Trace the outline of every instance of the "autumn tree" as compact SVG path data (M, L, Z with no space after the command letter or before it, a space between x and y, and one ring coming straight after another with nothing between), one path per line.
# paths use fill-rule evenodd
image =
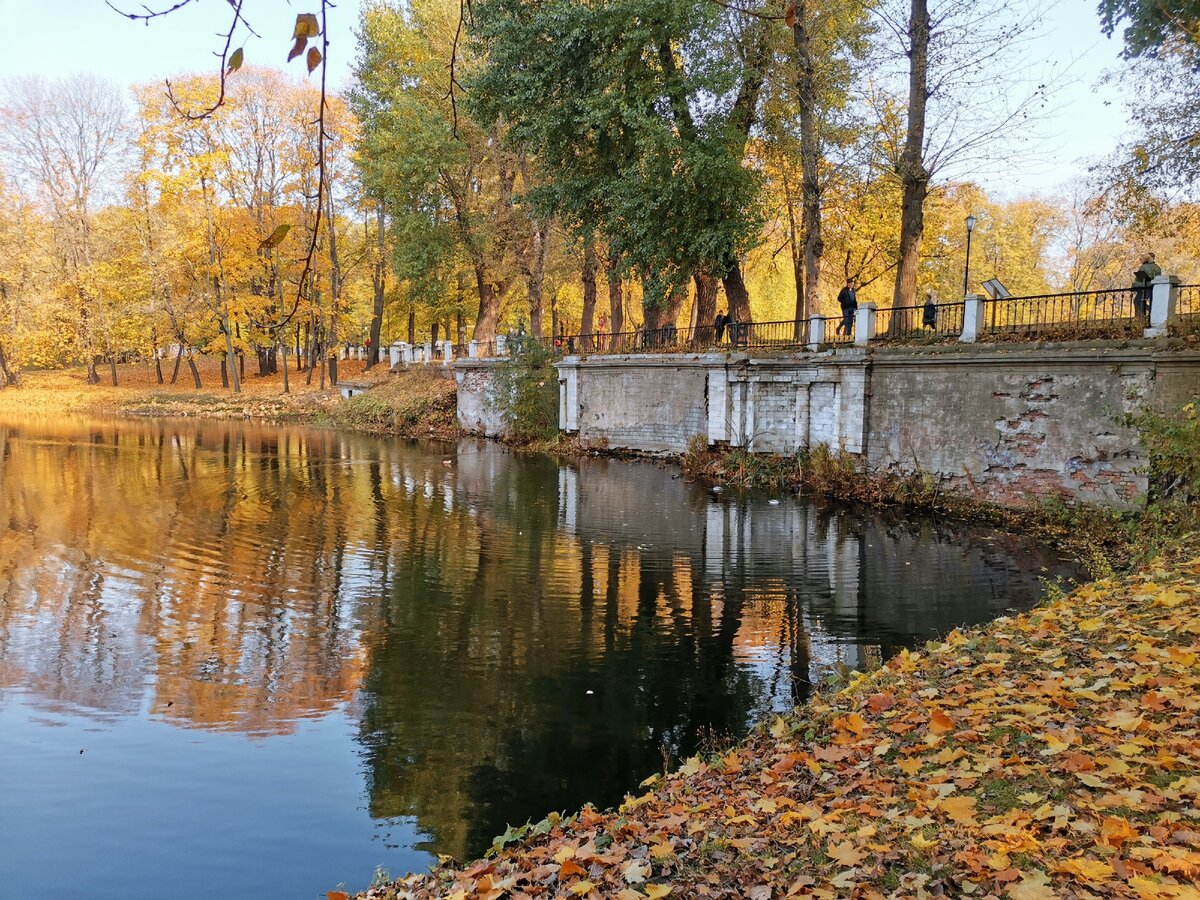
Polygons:
M890 77L905 98L902 138L890 143L894 150L888 166L902 187L898 255L892 304L907 307L915 302L923 236L926 199L940 181L968 171L985 160L1013 157L1022 144L1031 145L1030 123L1044 111L1045 98L1055 82L1055 77L1036 78L1023 45L1042 23L1040 9L1030 0L1003 0L983 4L959 0L887 0L876 9L887 51L897 64Z
M21 79L9 85L0 115L3 125L0 146L8 173L33 192L48 213L57 255L76 298L76 334L63 337L87 363L89 384L98 381L93 325L95 297L90 294L84 272L92 263L92 219L97 204L123 154L126 138L126 106L121 92L112 84L92 76L74 75L51 81L38 78Z

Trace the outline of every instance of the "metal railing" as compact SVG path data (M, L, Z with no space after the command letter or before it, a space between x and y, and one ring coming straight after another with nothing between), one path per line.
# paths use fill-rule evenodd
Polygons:
M1200 284L1196 285L1183 285L1179 286L1174 321L1169 324L1171 332L1178 335L1195 335L1200 334Z
M980 340L1066 340L1083 338L1139 336L1148 324L1149 290L1119 289L986 300L984 318L980 330Z
M856 342L857 322L849 330L840 331L844 321L840 315L800 320L788 320L701 326L691 329L669 325L661 328L538 337L530 335L502 335L490 341L472 341L467 347L455 346L455 356L483 358L508 355L521 346L538 343L563 356L647 352L688 352L758 350L786 352L814 346L839 346ZM1037 341L1140 337L1149 323L1151 290L1121 289L977 300L975 340L995 342L1032 340ZM959 339L964 333L967 300L875 310L873 343L924 343ZM1179 286L1176 308L1168 326L1173 334L1200 334L1200 285Z
M961 334L964 320L965 302L934 303L877 310L876 315L876 339L887 341L912 341L918 339L938 340L955 339Z

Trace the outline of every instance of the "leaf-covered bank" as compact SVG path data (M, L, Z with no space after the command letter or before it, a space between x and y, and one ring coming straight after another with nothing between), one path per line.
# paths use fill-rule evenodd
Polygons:
M452 375L439 367L413 368L390 374L384 364L364 373L360 361L343 362L343 378L371 388L345 401L336 388L315 377L312 384L307 383L307 372L291 373L289 393L284 394L280 375L246 378L241 394L219 389L214 366L202 367L206 387L196 390L186 383L157 385L153 370L141 364L122 365L119 386L86 385L82 369L26 373L21 385L0 390L0 413L47 415L181 417L289 422L384 434L445 439L457 437L455 382Z
M462 869L451 864L366 891L367 898L482 897L863 897L975 896L1020 898L1089 897L1196 898L1200 893L1200 546L1194 535L1187 546L1125 577L1100 580L1022 616L1005 619L898 656L872 675L854 674L840 690L827 690L805 707L770 723L728 752L690 759L677 772L648 783L617 810L554 816L503 836L498 853Z

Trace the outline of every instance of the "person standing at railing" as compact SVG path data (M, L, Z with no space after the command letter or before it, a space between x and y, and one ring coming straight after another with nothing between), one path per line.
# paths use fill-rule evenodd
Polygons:
M1143 318L1147 315L1149 310L1152 290L1151 284L1155 278L1161 276L1162 270L1156 262L1155 253L1147 253L1142 258L1142 264L1134 273L1132 289L1135 314L1138 318Z
M923 306L922 321L923 328L924 327L936 330L937 324L937 306L932 292L928 292Z
M714 324L714 331L715 335L714 344L720 344L723 338L728 319L724 312L719 311L716 316Z
M853 329L855 314L857 309L856 280L852 278L847 278L844 286L839 293L837 298L842 314L842 319L836 329L837 334L851 335Z

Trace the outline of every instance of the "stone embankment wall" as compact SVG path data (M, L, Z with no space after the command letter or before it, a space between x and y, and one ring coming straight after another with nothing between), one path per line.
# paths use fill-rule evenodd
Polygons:
M681 453L696 434L708 444L745 448L752 452L790 454L820 445L855 455L867 471L932 474L948 489L1007 505L1048 497L1128 508L1146 491L1146 461L1135 432L1120 423L1123 416L1149 405L1173 409L1200 393L1200 353L1149 340L1141 345L1105 342L1052 345L941 345L923 348L855 348L771 356L740 354L643 354L565 358L560 364L560 428L592 446L658 453ZM494 435L504 429L490 402L491 371L488 361L459 362L459 423L468 430Z

